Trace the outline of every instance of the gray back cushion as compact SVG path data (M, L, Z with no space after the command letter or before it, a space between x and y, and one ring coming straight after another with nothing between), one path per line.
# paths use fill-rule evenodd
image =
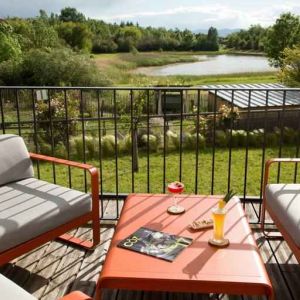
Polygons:
M17 181L21 179L29 178L34 176L33 168L31 160L23 139L19 136L10 134L4 134L0 136L0 185L3 185L7 183Z

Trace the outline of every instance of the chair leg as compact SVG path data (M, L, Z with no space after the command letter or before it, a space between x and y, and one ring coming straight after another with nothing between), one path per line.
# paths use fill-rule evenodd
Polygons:
M90 250L94 250L99 243L100 241L100 221L98 216L94 216L92 221L93 239L93 241L85 240L81 239L66 233L58 237L58 239L63 240L61 241L67 242L74 245L82 247L85 249Z
M272 234L268 232L266 232L265 228L265 224L266 206L264 198L263 201L261 211L261 229L263 234L265 238L270 239L283 239L282 235L278 232Z

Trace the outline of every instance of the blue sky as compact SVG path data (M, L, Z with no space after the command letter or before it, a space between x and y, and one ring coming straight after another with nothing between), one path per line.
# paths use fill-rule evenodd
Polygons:
M175 0L25 0L0 0L0 17L12 16L27 17L37 16L39 9L43 9L48 12L59 13L62 8L68 6L74 7L85 14L85 16L110 22L130 21L137 22L143 26L149 26L173 28L177 27L181 29L187 28L192 30L201 29L205 29L211 26L219 28L246 28L253 24L260 24L264 26L271 25L281 13L289 11L295 14L300 14L300 1L258 0L247 1L239 0L216 0L212 1L206 0L187 0L183 1Z

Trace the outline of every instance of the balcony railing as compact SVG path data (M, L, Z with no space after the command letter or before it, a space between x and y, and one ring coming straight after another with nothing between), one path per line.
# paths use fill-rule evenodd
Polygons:
M97 88L77 87L0 87L0 107L1 117L0 128L3 133L13 133L23 136L30 151L91 163L100 168L101 192L100 196L102 208L105 204L105 199L116 199L115 220L119 215L121 202L130 192L145 192L166 193L166 182L177 180L185 182L187 193L216 194L223 194L232 189L239 193L241 200L261 203L264 165L267 158L289 156L299 157L300 133L300 89L266 88L245 88L175 87L101 87ZM73 170L40 164L36 166L36 173L39 178L66 184L71 187L88 189L88 182L86 174L77 173ZM298 182L298 168L282 170L280 165L272 177L276 181L288 180Z

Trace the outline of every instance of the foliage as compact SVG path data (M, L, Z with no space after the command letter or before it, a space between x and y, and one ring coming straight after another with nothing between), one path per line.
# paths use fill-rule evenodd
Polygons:
M218 109L219 116L218 114L220 125L226 128L229 128L232 121L232 125L238 118L239 120L239 111L238 107L230 107L224 104Z
M143 143L145 146L146 148L148 145L148 138L149 140L149 150L153 152L157 152L158 150L159 143L158 139L155 135L151 134L149 134L149 137L147 134L143 134L141 138Z
M24 85L55 86L95 86L106 85L109 83L100 72L93 62L86 56L73 53L71 50L65 49L50 50L46 51L39 49L34 49L26 53L23 58L18 64L12 63L4 65L0 64L0 78L5 84ZM11 74L8 79L4 76L7 74Z
M264 51L264 44L266 37L267 29L264 28L259 25L251 25L249 29L247 30L243 30L243 29L237 32L230 34L225 38L224 42L227 48L229 48L239 50L245 50Z
M63 21L64 22L83 22L85 21L85 17L82 13L78 12L75 8L67 7L63 9L62 9L59 16L59 20Z
M112 135L106 135L101 138L101 149L103 157L110 157L115 155L115 137Z
M0 63L7 60L12 59L17 59L20 57L22 50L21 52L21 47L15 34L13 34L13 30L11 26L8 23L4 22L0 22Z
M288 86L295 87L300 87L300 43L299 46L291 48L286 48L283 52L283 56L284 56L282 64L282 68L279 74L279 77L282 82Z
M284 55L284 49L288 47L290 48L300 42L300 17L289 13L285 13L280 15L276 22L268 31L266 40L265 45L265 50L269 58L272 65L282 67L283 63Z
M37 128L40 133L41 138L46 142L50 144L53 141L54 144L61 142L65 143L68 135L73 135L76 131L77 118L79 117L79 98L74 95L68 98L68 105L67 109L69 121L67 125L64 121L66 117L66 113L65 100L63 94L57 94L52 96L49 100L36 102L36 107ZM56 121L54 126L52 121Z
M76 50L84 50L88 52L90 52L92 48L92 33L86 24L81 23L67 22L65 23L61 23L61 24L57 26L57 30L60 38L61 38L70 46Z

